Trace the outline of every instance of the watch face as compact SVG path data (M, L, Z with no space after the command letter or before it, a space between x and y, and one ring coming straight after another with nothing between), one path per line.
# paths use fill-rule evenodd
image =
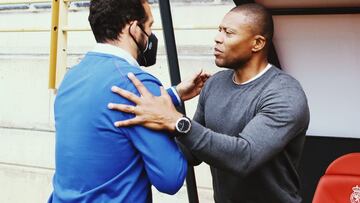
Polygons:
M179 119L179 120L176 127L177 127L177 130L181 133L186 133L190 130L191 124L191 122L186 118L183 118Z
M190 125L188 121L184 119L183 119L179 121L178 126L179 130L183 132L187 130L190 126Z

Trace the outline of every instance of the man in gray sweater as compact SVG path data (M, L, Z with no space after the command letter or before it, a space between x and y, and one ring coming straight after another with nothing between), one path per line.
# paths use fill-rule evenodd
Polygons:
M216 65L228 69L217 73L208 80L201 92L197 109L194 118L191 120L175 110L170 98L164 90L160 97L154 97L146 89L131 73L129 77L138 89L142 98L114 86L113 91L134 102L137 106L131 106L119 104L110 104L109 108L136 114L134 118L129 120L116 122L117 127L140 124L153 129L170 131L177 135L178 141L188 148L193 155L192 159L203 161L210 165L213 178L214 198L217 203L300 203L302 199L299 194L300 184L297 170L309 122L309 111L306 97L299 82L292 77L267 62L267 55L273 32L273 23L272 18L265 8L257 4L246 4L234 8L224 17L219 27L219 32L215 39L215 47L214 52Z

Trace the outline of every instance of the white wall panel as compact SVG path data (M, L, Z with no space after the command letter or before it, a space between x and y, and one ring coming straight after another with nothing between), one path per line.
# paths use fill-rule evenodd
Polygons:
M0 128L0 163L4 163L18 165L42 168L53 169L54 167L54 146L55 142L54 137L54 132L44 132L29 130L20 130L8 128Z
M52 170L24 167L13 165L5 165L0 163L0 202L5 203L43 203L47 201L50 194L52 190L52 186L51 184L53 171Z
M352 15L323 15L301 16L275 16L275 28L276 32L274 41L283 69L299 80L303 86L308 97L311 115L311 121L308 133L309 135L342 137L351 137L360 138L360 127L359 123L360 105L360 38L360 14Z
M22 57L16 56L0 57L0 126L12 127L31 128L51 129L53 124L51 119L53 94L48 89L48 59L44 57Z
M257 3L260 3L270 8L307 8L326 7L345 7L360 6L360 1L358 0L256 0Z

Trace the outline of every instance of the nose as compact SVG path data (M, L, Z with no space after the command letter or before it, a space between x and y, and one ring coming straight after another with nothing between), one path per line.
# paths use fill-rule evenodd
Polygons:
M216 44L221 43L223 42L222 32L218 32L215 37L214 39L215 43L218 43Z

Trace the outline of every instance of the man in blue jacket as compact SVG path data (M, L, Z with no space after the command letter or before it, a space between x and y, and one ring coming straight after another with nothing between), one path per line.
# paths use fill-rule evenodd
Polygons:
M139 95L136 89L127 77L128 72L134 73L154 95L160 95L161 83L153 76L141 70L139 66L149 66L154 64L156 58L157 40L151 29L153 19L149 4L146 0L91 0L89 20L94 35L98 43L92 51L88 52L80 63L68 71L59 89L55 104L56 150L56 169L53 181L54 190L48 202L114 202L139 203L152 201L151 184L161 192L175 194L181 187L186 176L187 168L187 162L173 139L164 132L155 131L139 126L118 128L113 125L115 121L133 118L132 114L114 112L107 108L108 101L131 104L128 100L119 97L109 90L113 86L118 86ZM200 74L188 81L168 90L174 104L179 106L181 97L193 97L197 95L207 77L206 74Z

